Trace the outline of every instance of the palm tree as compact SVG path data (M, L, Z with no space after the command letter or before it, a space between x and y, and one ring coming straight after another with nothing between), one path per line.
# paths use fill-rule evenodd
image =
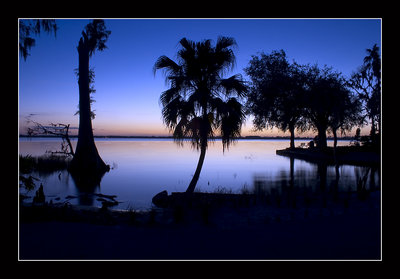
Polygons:
M170 88L162 93L160 97L163 121L173 134L173 138L181 146L186 138L190 139L192 147L200 151L200 156L195 173L186 191L192 194L198 181L208 145L208 140L214 140L218 132L221 136L224 152L236 138L240 136L241 126L245 119L244 107L238 100L246 95L247 89L240 75L234 75L228 78L222 78L228 70L232 70L235 64L235 57L231 47L236 45L235 39L227 37L219 37L215 46L211 46L211 40L205 40L201 42L194 42L184 38L180 40L181 49L177 53L178 63L165 56L158 57L153 69L155 74L157 70L163 69Z
M93 92L93 88L90 88L91 79L91 75L93 75L89 69L89 58L94 54L96 50L103 51L106 47L105 43L111 31L107 31L103 20L93 20L93 22L88 24L82 34L77 48L79 55L78 84L79 82L79 127L78 140L75 154L71 163L70 170L84 174L85 173L104 173L108 168L101 158L94 142L93 132L91 118L92 120L92 115L90 103L91 103L90 93Z
M364 59L364 67L368 67L372 69L372 72L375 77L378 81L378 82L380 86L381 70L381 64L379 52L379 47L375 43L374 46L370 49L366 49L367 54L368 54Z

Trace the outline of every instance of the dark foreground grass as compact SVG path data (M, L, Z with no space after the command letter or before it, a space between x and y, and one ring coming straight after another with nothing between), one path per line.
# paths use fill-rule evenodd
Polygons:
M202 195L201 202L187 206L180 203L164 209L154 208L148 211L138 211L131 209L124 211L115 211L105 208L87 208L62 205L21 206L20 211L19 236L19 259L111 259L178 260L251 259L268 260L272 259L295 260L381 260L381 240L380 191L370 192L368 199L360 200L356 193L349 195L342 202L332 203L307 202L308 207L299 203L295 207L286 203L246 201L243 197L235 202L228 198L224 203L222 196L206 199L213 194Z

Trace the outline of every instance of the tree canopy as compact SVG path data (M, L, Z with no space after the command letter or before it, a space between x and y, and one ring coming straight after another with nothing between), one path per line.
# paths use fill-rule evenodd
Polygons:
M291 134L290 148L294 148L294 132L295 128L301 131L312 129L318 132L317 147L326 148L326 132L331 131L336 139L337 130L344 132L361 123L360 110L360 102L347 87L347 82L340 72L335 71L330 67L325 66L321 68L317 65L300 65L295 62L289 63L284 50L279 51L273 51L269 54L262 53L258 56L252 56L248 67L244 69L251 80L248 98L246 105L248 113L254 115L253 123L256 130L275 127L283 131L289 130Z
M283 50L278 51L274 51L270 54L261 53L260 56L252 56L248 67L244 69L246 73L251 79L250 88L246 105L248 113L253 114L254 118L253 123L256 130L261 130L265 128L269 128L276 127L283 131L289 130L291 133L291 147L294 148L294 128L301 128L305 125L302 121L303 111L303 91L302 77L300 69L296 63L290 64L287 59L286 54Z

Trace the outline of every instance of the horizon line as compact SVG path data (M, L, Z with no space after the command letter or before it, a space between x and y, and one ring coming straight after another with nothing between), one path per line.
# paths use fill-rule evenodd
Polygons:
M165 136L147 135L149 136L143 135L94 135L94 138L160 138L173 139L173 136ZM238 139L290 139L290 136L242 136L235 138ZM33 135L21 134L20 133L19 138L61 138L61 136L53 135ZM337 138L338 140L343 139L352 139L355 137L353 136L338 136ZM314 137L306 136L298 136L300 137L295 137L295 141L297 139L314 139ZM70 135L69 138L78 138L78 135ZM327 139L334 139L334 137L332 136L328 136L327 134ZM213 138L214 139L220 139L223 137L218 136ZM184 139L190 139L190 137L188 137Z

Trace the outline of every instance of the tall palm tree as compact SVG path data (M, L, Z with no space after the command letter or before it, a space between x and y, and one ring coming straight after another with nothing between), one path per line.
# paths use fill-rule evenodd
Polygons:
M367 76L368 69L372 72L372 76L367 78L369 85L373 83L372 88L372 93L370 98L366 97L367 101L368 111L370 111L371 119L371 135L374 139L376 131L375 125L377 124L378 131L380 131L380 106L381 84L381 61L379 51L379 47L375 44L371 49L366 49L367 55L364 59L364 76Z
M366 49L366 51L368 55L365 57L364 58L364 67L368 67L372 69L373 75L375 76L379 83L380 83L381 69L381 64L379 52L379 48L376 43L371 49Z
M107 31L103 20L93 20L93 22L89 23L82 32L82 37L81 37L77 48L79 56L78 82L79 84L79 127L78 140L74 157L71 163L70 170L84 174L87 173L104 173L108 168L108 167L101 158L95 145L91 120L92 118L90 93L94 91L90 86L92 73L89 69L89 58L94 54L96 50L103 51L106 47L105 43L111 31Z
M181 145L186 138L190 138L191 146L201 152L195 173L186 191L192 194L198 181L208 145L208 141L214 139L218 132L222 139L224 152L240 134L241 126L245 119L244 108L238 99L244 97L248 90L240 75L234 75L228 78L223 78L224 74L233 69L235 62L235 57L231 48L236 45L235 39L227 37L219 37L215 46L211 46L211 40L205 40L201 42L194 42L184 38L180 40L181 49L177 53L177 63L166 56L160 56L153 67L154 75L158 69L163 69L170 88L161 93L160 99L163 121L173 134L174 140Z

